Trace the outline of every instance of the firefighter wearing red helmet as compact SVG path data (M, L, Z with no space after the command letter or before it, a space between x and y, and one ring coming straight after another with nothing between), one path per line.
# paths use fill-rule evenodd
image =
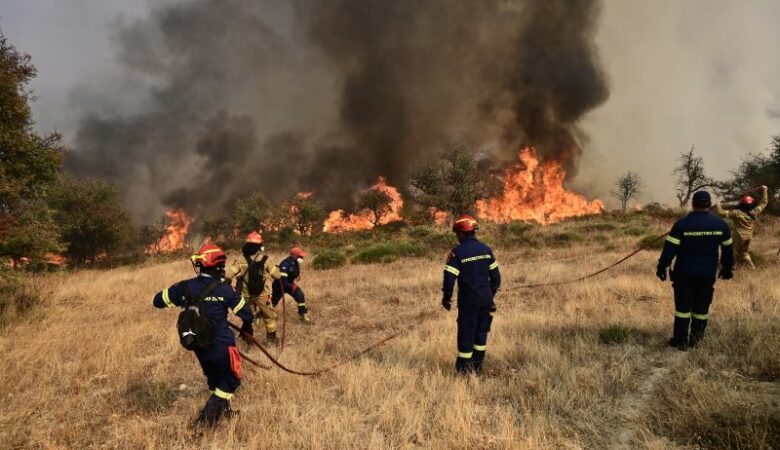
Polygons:
M277 326L277 314L270 301L270 291L266 284L266 274L270 275L272 284L281 277L278 267L268 261L268 256L264 253L265 249L263 235L256 231L252 231L247 236L242 248L243 260L239 259L235 260L226 270L225 278L230 281L236 280L236 289L253 306L255 313L262 317L266 331L267 342L272 345L277 342L276 332Z
M768 203L768 187L764 185L761 188L762 192L760 202L756 204L755 199L750 196L744 196L737 207L733 209L724 209L720 205L716 205L713 209L716 213L722 217L731 219L733 224L734 233L733 234L735 255L737 262L751 269L756 268L749 253L757 218L764 210Z
M452 228L460 243L450 252L444 270L442 306L449 311L451 307L451 300L456 282L458 287L457 305L458 309L457 326L458 324L457 339L458 353L455 366L459 374L480 373L487 349L487 339L496 307L494 301L494 297L500 287L501 279L497 261L491 249L476 238L475 233L479 228L477 221L469 215L462 215L454 223Z
M280 263L279 267L281 278L278 282L274 282L272 288L272 303L275 308L285 293L293 297L297 304L299 317L301 322L307 324L311 323L309 316L304 293L296 283L300 278L300 266L307 254L300 246L294 246L290 251L289 256Z
M209 244L201 247L190 259L198 274L195 278L181 281L157 293L153 299L153 305L158 308L181 308L192 309L198 302L194 299L202 299L202 309L211 328L211 338L193 350L206 377L211 395L196 420L196 424L210 426L216 424L221 418L234 416L236 412L230 409L230 402L241 383L240 356L235 344L235 336L228 326L227 317L229 309L243 321L242 331L252 335L253 314L241 295L235 292L223 279L226 259L226 253L216 245Z

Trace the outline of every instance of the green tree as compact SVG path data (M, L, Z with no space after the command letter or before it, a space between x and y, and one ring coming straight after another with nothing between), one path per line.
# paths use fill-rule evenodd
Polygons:
M327 216L327 212L321 204L309 196L297 195L287 202L287 207L296 230L303 235L311 235L323 229L323 223Z
M228 240L234 237L234 226L230 218L220 214L221 215L208 215L200 219L200 227L205 236L209 236L215 242L221 237Z
M770 207L774 212L778 211L777 201L780 196L780 133L772 138L772 143L767 152L751 154L744 158L738 168L732 172L732 179L727 181L718 183L718 193L728 201L735 201L744 195L758 192L758 188L762 185L767 185L770 202Z
M5 229L0 242L0 254L11 259L14 268L18 267L25 257L32 262L44 260L47 253L58 250L59 231L51 216L51 212L46 203L40 200L27 200L18 202L19 210L7 218L11 221Z
M247 233L253 230L273 231L279 229L283 224L283 217L277 207L260 192L256 192L247 198L237 200L234 207L233 220L236 226L241 233Z
M439 154L439 160L428 163L414 172L410 179L410 191L416 202L429 210L433 208L450 213L455 216L473 211L475 203L479 200L491 197L500 192L500 184L490 175L489 171L479 167L475 158L461 146L455 146Z
M34 124L29 104L31 95L28 84L37 74L29 56L18 52L0 31L0 257L9 257L16 261L22 256L37 257L57 248L56 228L45 205L46 195L57 179L60 169L63 153L60 135L54 134L40 137L33 129Z
M69 257L75 267L94 262L97 257L104 253L110 255L125 248L137 234L129 213L123 208L120 195L115 186L104 181L63 178L58 187L50 196L50 204L54 212L55 219L60 226L62 238L65 244L65 255Z
M369 189L362 194L359 199L357 205L360 210L369 210L373 215L373 222L374 228L378 226L383 218L392 211L392 202L393 200L388 194L381 190L377 189Z

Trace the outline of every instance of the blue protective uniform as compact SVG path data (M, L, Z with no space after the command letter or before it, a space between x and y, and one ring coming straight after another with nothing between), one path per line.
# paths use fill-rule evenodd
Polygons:
M297 305L299 314L303 315L307 313L305 294L295 282L300 276L300 266L295 256L289 256L279 264L279 269L281 278L272 282L272 303L274 308L282 298L285 293L293 297Z
M246 323L251 324L254 318L251 308L243 298L228 284L220 284L204 300L205 311L214 331L214 339L212 345L207 348L194 350L206 379L212 395L201 413L201 418L204 422L213 423L229 408L228 403L241 383L232 371L229 347L235 346L235 338L227 322L228 309L232 311ZM205 274L201 274L197 277L177 283L170 287L159 292L154 296L153 305L158 308L184 307L185 303L185 284L191 297L197 297L215 279Z
M666 239L659 263L665 267L669 267L676 256L673 272L675 277L682 275L691 275L711 277L715 277L718 267L718 249L723 248L719 258L723 267L733 268L734 260L731 231L725 221L717 216L706 211L694 211L676 222Z
M480 371L487 347L487 338L492 322L492 316L495 309L494 296L502 284L498 264L492 251L488 246L477 240L475 236L467 236L450 252L444 269L443 296L445 300L451 299L456 281L458 288L457 302L458 306L458 357L456 361L456 369L462 372Z
M673 335L670 344L681 348L690 345L696 345L703 337L708 321L708 311L713 298L719 255L721 266L729 273L734 267L733 243L730 229L722 219L706 211L694 211L675 223L667 238L658 263L659 271L664 272L676 257L671 275L673 284L675 305Z

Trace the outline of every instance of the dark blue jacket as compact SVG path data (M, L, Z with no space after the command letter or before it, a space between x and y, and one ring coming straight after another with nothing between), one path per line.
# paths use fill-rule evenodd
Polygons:
M491 249L486 245L477 240L473 235L463 239L460 244L451 251L444 269L443 294L445 299L451 299L456 279L458 287L458 305L465 305L485 306L493 304L493 297L500 287L501 280L497 262Z
M279 264L279 268L282 282L285 287L288 288L295 283L295 282L300 276L300 266L295 256L289 256Z
M658 263L664 267L670 266L675 256L674 277L687 275L713 277L717 274L719 251L721 247L720 259L721 265L725 268L733 268L734 260L731 231L725 221L715 215L705 211L694 211L675 223L667 238Z
M207 316L214 328L214 343L211 348L197 351L198 355L207 354L217 348L235 345L235 337L227 323L228 309L232 310L244 322L252 322L254 318L249 304L228 284L223 283L213 290L205 299L204 303ZM182 281L157 293L153 300L153 305L158 308L184 307L185 303L185 293L184 286L187 285L191 296L196 297L215 279L205 275L199 275L198 277Z

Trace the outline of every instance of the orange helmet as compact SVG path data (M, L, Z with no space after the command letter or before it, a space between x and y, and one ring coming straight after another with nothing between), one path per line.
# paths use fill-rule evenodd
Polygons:
M755 201L753 197L751 196L743 196L740 202L743 205L752 205L754 202Z
M201 267L217 267L225 264L227 258L225 253L219 246L212 244L206 244L199 249L197 254L191 256L191 260L194 265Z
M294 246L290 251L290 255L294 256L298 258L302 258L306 256L307 254L301 247L297 246Z
M452 229L455 232L470 232L475 231L479 229L479 225L477 221L472 216L468 215L461 215L454 223Z
M256 231L251 231L246 237L246 238L245 242L250 243L258 244L262 245L264 242L263 237L260 233Z

